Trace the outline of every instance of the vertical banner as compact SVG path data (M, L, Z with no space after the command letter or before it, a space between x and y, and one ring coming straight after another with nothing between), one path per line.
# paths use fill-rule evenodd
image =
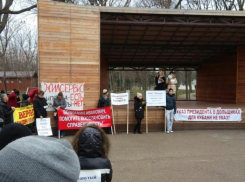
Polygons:
M152 91L146 91L146 113L147 113L148 106L166 106L166 91L164 90L156 90ZM146 133L148 133L148 114L146 114L146 129ZM165 120L165 133L166 131L166 118ZM166 117L166 111L165 113L165 119Z
M44 118L42 119L38 118L36 119L36 123L37 131L39 136L51 136L53 135L52 132L50 118Z
M48 107L47 111L54 111L53 106L52 108L53 100L56 97L59 92L62 92L67 103L67 109L76 110L83 110L84 90L84 84L86 83L79 83L81 84L75 83L41 83L41 90L45 92L45 93L44 97L47 99Z
M33 123L35 119L34 118L34 112L33 105L29 105L29 106L18 108L16 108L14 114L13 112L14 117L14 121L15 123L19 123L25 125L27 125Z
M127 135L128 133L129 117L129 93L121 93L115 94L117 93L113 93L109 94L111 95L112 113L113 121L114 131L116 135L115 123L114 122L114 118L113 105L127 105Z

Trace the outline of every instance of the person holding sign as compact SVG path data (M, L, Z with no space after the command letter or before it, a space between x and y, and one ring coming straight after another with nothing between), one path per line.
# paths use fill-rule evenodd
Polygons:
M177 80L175 76L173 71L171 71L168 76L167 82L168 86L168 90L171 88L173 90L173 94L176 94L176 90L177 86L176 88L177 82Z
M136 134L136 132L140 134L142 134L141 129L141 122L144 117L144 112L146 104L145 102L144 104L142 103L143 99L142 95L141 93L137 93L137 96L135 96L134 101L134 105L135 117L137 120L137 124L135 126L134 130L134 134Z
M167 113L166 111L167 119L167 133L171 133L173 132L172 128L173 126L173 122L174 114L176 114L176 105L175 96L173 94L173 90L174 89L170 88L168 93L166 95L166 109Z
M47 112L46 110L48 107L46 99L44 97L44 93L43 91L39 91L38 95L34 101L34 106L35 120L36 120L38 118L42 119L47 117ZM34 121L33 125L34 124L35 127L36 121L35 121Z
M164 76L162 71L159 71L158 74L159 75L155 77L155 86L156 84L155 90L165 90L166 81L165 76Z
M64 109L68 106L67 105L65 98L63 97L63 93L61 92L60 91L55 99L54 97L53 103L53 107L55 110L54 115L55 119L57 122L58 124L58 110L60 109ZM61 133L61 137L62 139L65 135L65 130L60 131Z
M109 93L107 89L103 89L103 94L100 98L98 104L98 108L107 107L111 106L111 103L109 99ZM112 134L111 132L111 128L109 127L105 127L107 128L103 128L104 130L107 134Z
M108 157L109 149L109 141L106 135L103 130L96 125L94 124L88 124L84 126L78 131L74 137L72 144L74 149L78 156L80 163L80 169L83 170L95 170L97 169L101 170L101 176L96 176L97 179L101 178L101 182L111 182L112 180L112 167L110 161L107 157Z

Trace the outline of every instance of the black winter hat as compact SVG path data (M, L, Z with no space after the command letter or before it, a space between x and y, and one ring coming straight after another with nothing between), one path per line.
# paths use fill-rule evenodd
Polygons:
M23 100L27 100L29 97L29 95L27 94L22 94L22 96Z
M2 150L5 146L14 141L18 139L23 137L32 135L32 132L25 126L21 124L17 123L13 123L9 124L6 124L8 125L4 126L0 133L0 150Z
M16 95L19 95L19 91L15 89L12 90L14 91Z

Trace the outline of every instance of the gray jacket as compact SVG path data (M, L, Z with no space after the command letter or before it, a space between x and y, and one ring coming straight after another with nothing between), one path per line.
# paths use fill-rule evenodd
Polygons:
M55 99L54 97L53 104L53 108L56 110L57 107L59 106L64 109L65 108L67 107L67 104L65 99L63 97L60 101L57 97Z

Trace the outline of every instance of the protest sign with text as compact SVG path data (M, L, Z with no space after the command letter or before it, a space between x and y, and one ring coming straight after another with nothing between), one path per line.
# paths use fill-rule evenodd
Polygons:
M242 117L241 118L242 113L241 109L177 109L177 111L174 117L176 121L230 121L228 122L235 121L241 121Z
M19 123L25 125L27 125L34 122L34 112L33 105L29 105L29 106L18 108L16 108L14 114L13 112L14 117L14 121L15 123Z
M111 104L114 105L128 105L129 102L127 101L129 100L128 95L130 94L126 93L121 93L115 94L117 93L111 93Z
M58 92L62 92L67 103L67 107L68 109L77 110L81 110L83 109L84 91L84 83L79 84L77 83L41 83L41 91L42 89L45 93L45 98L47 99L48 107L47 111L54 111L53 107L52 106L53 102L53 98L57 97Z
M37 118L36 121L37 132L39 136L51 136L53 135L52 132L50 118L42 118L44 119Z
M146 98L147 106L166 106L166 91L164 90L159 90L157 91L146 91Z
M105 107L101 108L88 110L74 110L60 109L58 112L59 130L68 130L79 129L86 124L89 123L95 124L99 126L100 127L110 127L112 126L111 119L111 107Z

